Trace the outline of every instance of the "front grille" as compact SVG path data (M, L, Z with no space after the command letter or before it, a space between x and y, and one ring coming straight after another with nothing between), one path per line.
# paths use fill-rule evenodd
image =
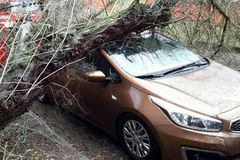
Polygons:
M185 160L239 160L239 156L226 156L220 155L216 153L212 152L205 152L191 151L187 151L186 153L187 155L187 159Z
M236 132L240 132L240 118L237 119L232 121L231 124L231 129L230 127L231 131Z
M186 160L240 160L240 155L228 156L221 152L217 151L204 150L200 149L191 148L187 148L183 147L182 149L183 153L183 159Z

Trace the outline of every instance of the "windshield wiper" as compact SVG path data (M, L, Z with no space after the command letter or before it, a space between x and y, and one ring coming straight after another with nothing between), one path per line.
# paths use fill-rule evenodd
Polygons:
M136 76L136 78L148 79L155 78L163 77L167 75L176 74L180 72L187 71L192 69L196 67L199 67L204 66L209 64L209 61L205 59L203 60L205 61L200 61L192 63L182 66L172 69L161 72L157 72L143 75Z
M184 71L187 71L192 69L196 67L199 67L204 66L209 64L208 61L204 61L206 62L196 62L185 65L180 67L176 68L173 69L162 73L163 76L167 75L174 74Z
M148 74L144 75L136 76L136 78L147 79L156 78L157 77L161 77L164 75L160 74Z

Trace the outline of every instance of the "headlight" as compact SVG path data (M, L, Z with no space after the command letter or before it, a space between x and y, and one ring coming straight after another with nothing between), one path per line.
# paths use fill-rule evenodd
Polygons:
M164 111L171 120L176 124L183 127L191 129L200 131L213 132L219 132L222 128L223 125L222 122L216 119L199 114L177 106L173 104L167 102L158 98L151 96L150 95L151 100Z

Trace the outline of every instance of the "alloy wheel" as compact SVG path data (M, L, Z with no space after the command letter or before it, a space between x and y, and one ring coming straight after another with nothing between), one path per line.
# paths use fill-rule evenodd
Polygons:
M148 156L150 152L150 144L151 146L150 139L148 133L142 124L135 120L127 120L123 126L123 135L125 143L129 151L134 155L140 158L144 158Z

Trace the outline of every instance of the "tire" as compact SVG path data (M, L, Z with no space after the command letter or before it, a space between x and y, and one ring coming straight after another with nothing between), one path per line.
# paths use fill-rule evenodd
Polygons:
M125 150L130 156L132 159L137 160L160 160L161 158L160 150L159 145L156 140L156 139L151 131L147 125L141 119L134 115L130 114L128 114L121 118L120 122L118 126L118 134L120 138L120 141ZM135 129L134 127L135 124Z

